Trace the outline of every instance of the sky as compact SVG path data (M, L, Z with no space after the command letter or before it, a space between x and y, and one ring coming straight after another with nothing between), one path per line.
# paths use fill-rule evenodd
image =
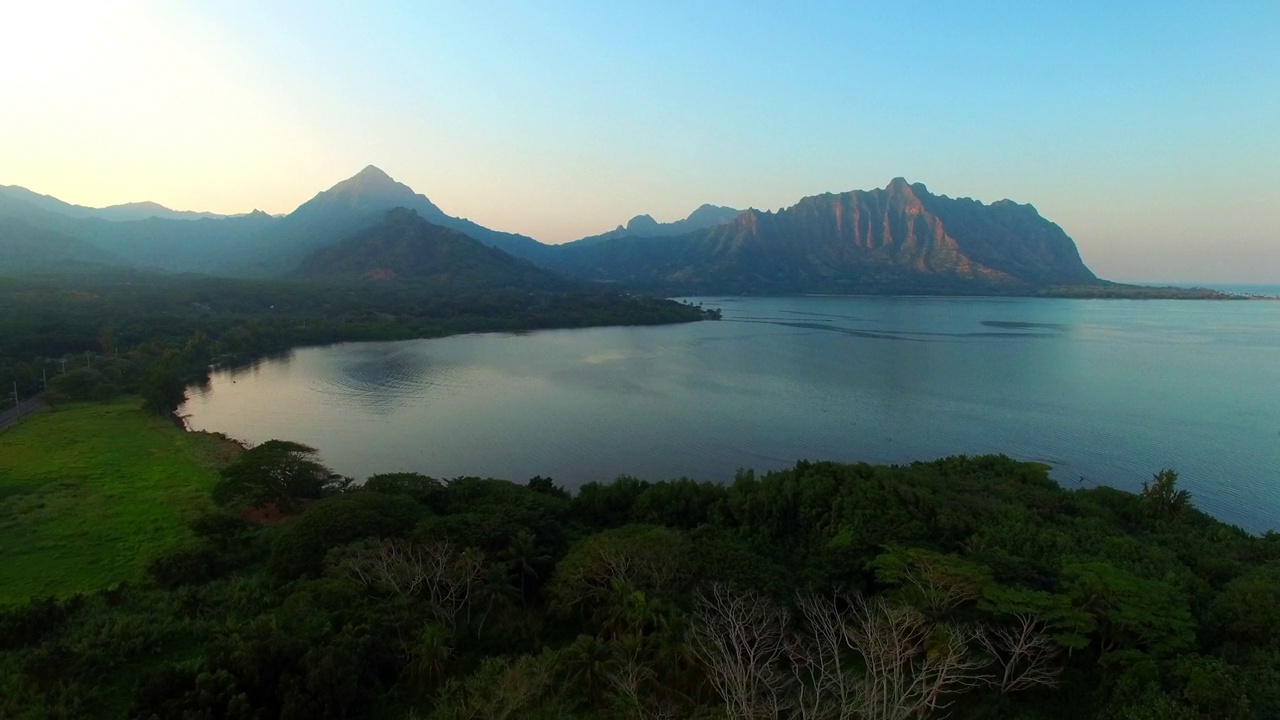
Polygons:
M777 210L812 194L882 187L899 175L941 194L1030 203L1075 239L1088 266L1114 281L1280 282L1280 1L1260 2L858 2L485 2L90 2L0 1L0 181L92 207L148 199L176 209L284 213L371 163L457 216L556 243L608 230L642 212L671 222L704 203Z

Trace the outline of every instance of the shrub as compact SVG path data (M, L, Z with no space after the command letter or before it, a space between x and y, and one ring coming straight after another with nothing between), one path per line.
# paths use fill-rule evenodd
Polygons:
M362 487L366 490L389 494L407 496L438 513L445 494L445 485L436 479L417 473L404 472L379 474L369 477Z
M285 529L277 541L269 563L271 572L282 579L292 579L308 573L318 573L322 568L325 555L332 548L368 537L401 536L413 527L426 513L422 507L400 496L362 490L337 495L317 502Z

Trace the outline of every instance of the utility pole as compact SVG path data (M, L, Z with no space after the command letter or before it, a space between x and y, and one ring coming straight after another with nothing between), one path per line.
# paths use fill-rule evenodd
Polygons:
M65 368L66 368L67 359L68 358L64 357L59 360L61 364L61 374L66 372Z
M20 405L16 379L13 383L13 396L15 404L15 411L19 409Z
M47 390L47 367L42 367L42 390Z

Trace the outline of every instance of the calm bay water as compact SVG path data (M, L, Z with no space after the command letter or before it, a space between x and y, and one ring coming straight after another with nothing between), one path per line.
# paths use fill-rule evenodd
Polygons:
M738 468L775 469L803 458L897 463L955 454L997 453L1048 463L1063 484L1106 484L1133 490L1163 467L1176 468L1198 507L1250 530L1280 529L1280 302L1114 301L1098 300L801 297L797 298L701 298L702 303L724 310L724 321L661 327L587 329L307 348L242 370L216 372L207 388L191 390L183 410L192 428L218 431L254 443L280 437L313 445L338 472L360 478L379 472L410 470L436 476L483 475L520 481L541 474L569 487L626 474L656 481L680 476L727 482Z

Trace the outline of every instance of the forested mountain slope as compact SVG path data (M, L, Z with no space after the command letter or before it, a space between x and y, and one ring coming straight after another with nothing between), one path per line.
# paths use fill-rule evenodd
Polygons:
M430 223L411 210L400 208L387 212L383 221L336 244L316 251L305 259L294 275L299 278L340 280L403 281L468 290L511 288L531 290L581 288L585 285L483 244L455 230Z

